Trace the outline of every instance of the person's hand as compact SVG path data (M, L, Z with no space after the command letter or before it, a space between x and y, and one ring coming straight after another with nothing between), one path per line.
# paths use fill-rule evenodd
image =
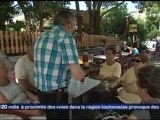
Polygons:
M101 81L102 79L103 81L104 76L103 75L99 75L95 78Z
M28 91L27 90L26 95L30 100L34 101L38 101L38 96L33 94L34 93L32 93Z
M85 79L84 77L82 80L79 81L82 83L84 83Z
M102 76L100 76L100 80L101 84L104 84L104 77Z

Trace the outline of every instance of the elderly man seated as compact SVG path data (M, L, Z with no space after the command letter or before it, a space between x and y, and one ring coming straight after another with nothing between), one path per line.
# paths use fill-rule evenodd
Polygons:
M18 84L14 81L10 80L6 77L8 77L8 70L7 66L5 62L1 57L0 60L0 102L1 104L8 103L36 103L38 102L38 98L36 96L29 92L25 90ZM39 110L12 110L13 113L13 111L17 112L22 113L29 116L42 116L42 112ZM0 114L0 119L16 119L19 117L12 115L8 115Z
M15 74L16 78L18 81L18 82L24 89L29 91L35 93L37 92L37 88L35 87L34 74L34 44L32 42L28 42L27 53L27 54L22 57L16 62L15 67Z

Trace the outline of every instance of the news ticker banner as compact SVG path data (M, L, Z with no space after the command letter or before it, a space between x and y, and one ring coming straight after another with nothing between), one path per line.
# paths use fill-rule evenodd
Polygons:
M4 109L11 110L38 110L36 109L41 110L45 109L56 110L152 110L150 109L155 110L159 110L160 108L160 104L41 104L37 103L39 104L0 104L0 110L6 110Z

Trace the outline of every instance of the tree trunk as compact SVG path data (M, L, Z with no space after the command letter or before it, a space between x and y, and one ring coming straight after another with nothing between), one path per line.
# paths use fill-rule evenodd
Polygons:
M82 18L80 13L79 2L80 1L75 1L76 9L77 15L76 13L77 17L77 22L78 30L77 28L78 32L79 33L80 33L82 29Z
M91 1L86 1L86 4L88 8L89 20L89 33L92 34L93 32L93 22L94 20L93 11L91 7L91 3L92 5Z
M19 6L20 6L21 9L24 14L25 22L26 28L29 32L30 30L30 24L31 26L30 22L31 24L29 13L27 12L25 7L23 1L17 1Z
M100 18L100 11L95 11L94 16L95 20L94 18L94 22L93 31L94 29L93 33L96 34L100 34L100 21L101 23Z
M90 7L90 11L88 8L89 14L89 23L90 33L93 34L99 34L100 32L100 11L102 3L103 2L98 1L97 3L97 1L93 1L93 11Z
M40 18L39 21L40 25L39 26L39 31L43 31L43 26L44 22L43 24L44 14L44 1L38 1L38 5L39 17Z
M43 19L44 19L44 1L33 1L33 4L36 9L35 13L37 12L37 14L39 19L35 18L35 22L38 22L38 26L37 26L37 29L38 31L43 31ZM37 11L38 11L38 12Z
M43 18L40 18L40 22L39 29L40 32L43 31Z
M0 30L5 31L6 31L6 28L5 21L0 21Z
M93 29L94 20L95 20L93 11L91 11L93 10L89 11L89 33L92 34L94 33L94 27Z

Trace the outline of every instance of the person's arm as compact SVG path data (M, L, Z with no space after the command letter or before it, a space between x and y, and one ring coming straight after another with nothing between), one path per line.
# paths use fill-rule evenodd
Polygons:
M133 80L137 78L134 78L130 77L132 73L131 69L130 69L126 71L121 78L120 83L125 89L127 92L133 93L137 93L138 88L137 87L136 80Z
M33 101L38 101L38 96L33 94L34 93L32 93L28 91L25 92L25 93L28 98Z
M17 112L22 113L28 115L35 115L36 116L43 115L42 111L38 110L12 110L12 112ZM0 92L0 104L9 103L11 102L7 100L5 96L4 96L2 92Z
M3 94L4 93L0 92L0 102L1 104L5 103L9 103L9 102Z
M37 88L30 83L28 83L30 82L25 79L18 79L18 82L24 89L35 92L36 94L37 92Z
M136 116L132 114L130 116L129 115L127 119L130 120L138 120Z
M104 77L103 80L112 81L113 82L118 80L119 78L116 76L106 76L108 77Z
M121 65L119 63L115 63L115 65L116 65L114 69L111 70L114 70L113 74L110 76L104 77L103 79L108 81L112 81L113 82L119 80L119 79L121 75Z
M126 83L127 80L127 72L129 71L126 71L122 76L120 79L120 86L121 84L124 88L127 84L126 85L127 81Z
M84 79L86 75L86 74L82 68L81 68L79 64L69 64L69 69L70 67L71 72L73 75L73 76L76 80L80 80L80 81Z
M76 80L80 80L80 81L84 79L86 75L84 71L80 66L79 62L79 58L76 44L75 39L71 36L73 35L67 34L66 33L64 40L61 44L62 54L62 64L64 64L68 65L69 69L70 69L72 74Z

